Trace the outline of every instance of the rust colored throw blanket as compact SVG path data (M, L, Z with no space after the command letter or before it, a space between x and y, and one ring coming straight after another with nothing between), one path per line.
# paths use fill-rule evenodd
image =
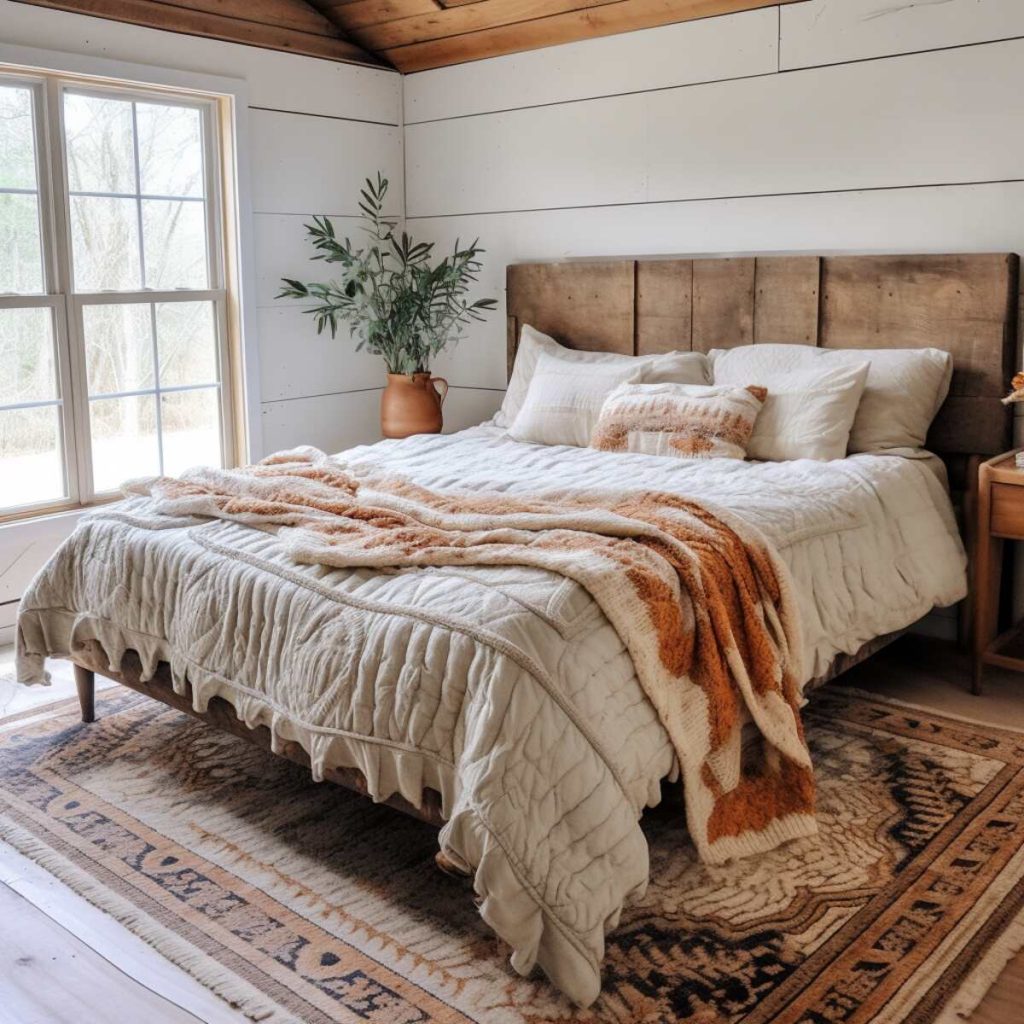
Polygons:
M799 715L799 626L784 567L759 534L734 516L671 494L648 492L574 500L435 493L398 478L355 477L318 450L305 448L273 455L256 466L235 470L193 470L180 479L158 478L132 483L129 492L154 496L160 514L205 516L279 528L278 536L298 562L341 567L406 568L432 566L527 565L549 570L576 581L591 594L627 646L642 686L670 736L682 769L689 830L702 860L712 863L761 852L815 831L813 774ZM741 747L741 727L752 719L762 738L756 757Z

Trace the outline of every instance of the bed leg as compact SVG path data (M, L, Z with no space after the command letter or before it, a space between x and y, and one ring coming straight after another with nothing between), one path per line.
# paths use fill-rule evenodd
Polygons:
M82 722L90 723L95 721L95 673L75 663L74 668L74 674L81 711Z
M454 878L462 878L473 877L454 862L442 851L438 851L435 855L435 863L439 870L448 875Z

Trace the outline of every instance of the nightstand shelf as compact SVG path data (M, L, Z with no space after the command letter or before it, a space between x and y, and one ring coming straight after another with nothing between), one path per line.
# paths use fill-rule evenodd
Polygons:
M1024 672L1024 622L1017 623L997 636L1003 547L1006 540L1024 540L1024 470L1016 469L1014 450L981 463L978 472L976 546L974 557L974 667L972 692L980 695L984 666L991 665Z
M1024 671L1024 622L1019 622L1004 631L991 641L982 656L984 664Z

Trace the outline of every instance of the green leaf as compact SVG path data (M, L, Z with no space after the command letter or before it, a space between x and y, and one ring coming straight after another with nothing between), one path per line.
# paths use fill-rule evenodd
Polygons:
M304 311L312 315L318 334L329 329L335 338L340 324L347 326L357 349L380 355L391 372L411 373L428 368L433 357L459 340L468 324L485 319L485 313L497 307L495 298L468 300L481 267L478 241L465 249L457 239L449 255L432 263L435 243L415 241L405 230L397 234L397 221L382 214L389 183L378 170L375 178L366 178L358 203L366 245L358 248L348 238L338 241L332 221L322 214L304 226L313 251L312 258L338 267L338 278L329 282L306 283L285 277L278 298L314 299L317 305Z

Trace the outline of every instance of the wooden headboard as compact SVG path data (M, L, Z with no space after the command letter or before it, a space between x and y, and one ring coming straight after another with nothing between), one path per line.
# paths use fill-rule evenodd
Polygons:
M508 366L510 374L521 325L526 322L570 347L639 355L675 350L707 350L761 342L801 343L834 348L941 348L953 353L955 369L950 394L930 430L927 447L944 456L991 455L1009 448L1011 414L1000 402L1018 365L1019 257L1013 254L957 254L947 255L767 256L594 260L510 265L507 272Z

